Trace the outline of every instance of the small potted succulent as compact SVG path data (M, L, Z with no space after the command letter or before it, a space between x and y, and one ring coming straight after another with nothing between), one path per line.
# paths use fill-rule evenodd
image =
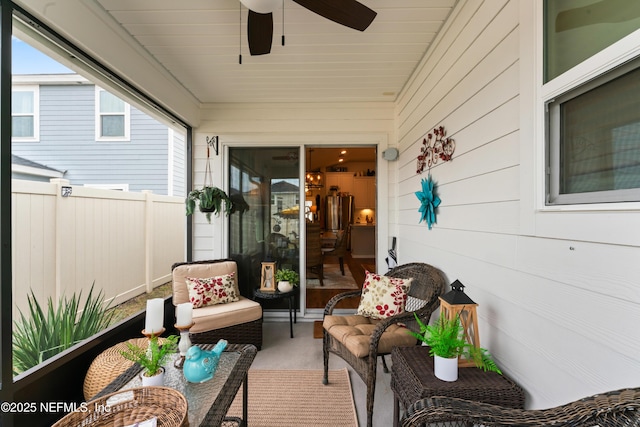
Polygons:
M473 346L464 339L463 332L459 316L449 319L441 313L434 325L425 325L414 312L414 315L420 328L420 332L408 331L413 336L430 347L430 355L434 356L434 372L437 377L445 381L456 381L458 376L458 360L460 356L466 357L473 361L477 367L485 371L501 372L486 349Z
M278 269L275 274L275 278L278 284L278 290L283 293L292 291L294 286L297 286L299 282L299 274L293 270L289 269Z
M162 344L159 343L158 338L156 335L150 337L148 347L141 347L132 343L127 342L128 349L120 352L123 357L140 365L143 369L141 376L143 386L160 385L164 384L164 365L171 354L177 351L177 345L179 337L176 335L172 335L166 338Z
M198 205L200 211L205 213L208 221L210 222L212 212L213 214L219 214L223 212L227 215L231 214L234 203L224 190L213 186L205 186L201 189L195 189L189 192L188 196L185 202L186 206L186 216L191 215L195 212L196 204Z

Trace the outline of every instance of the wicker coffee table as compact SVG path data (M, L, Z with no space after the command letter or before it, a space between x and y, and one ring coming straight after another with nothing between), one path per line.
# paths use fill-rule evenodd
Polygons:
M165 386L176 389L185 396L188 404L188 419L190 427L203 426L247 426L247 394L248 390L247 373L257 353L257 348L250 344L229 344L221 356L214 378L204 383L198 384L189 383L184 379L182 371L173 366L174 361L178 358L178 354L166 365ZM141 371L141 367L136 364L124 372L93 398L95 399L117 391L140 387L141 381L138 375ZM243 418L224 418L239 389L243 384ZM215 344L198 344L204 349L211 350Z
M405 408L423 398L433 396L442 396L459 398L499 405L510 408L524 408L524 393L522 389L506 376L472 367L460 368L458 380L454 382L447 382L436 378L433 372L433 357L429 355L429 348L425 346L413 346L411 347L393 347L391 354L392 362L391 387L394 393L394 427L397 427L400 416L400 404Z

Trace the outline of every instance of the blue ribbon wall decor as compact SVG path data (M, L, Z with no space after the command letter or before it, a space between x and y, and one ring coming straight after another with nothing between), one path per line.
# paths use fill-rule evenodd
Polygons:
M421 181L422 191L414 192L421 204L420 208L418 210L421 214L421 218L419 222L426 221L430 230L432 229L432 225L436 223L436 217L435 210L441 202L440 198L435 193L435 184L430 174L427 179L423 178Z

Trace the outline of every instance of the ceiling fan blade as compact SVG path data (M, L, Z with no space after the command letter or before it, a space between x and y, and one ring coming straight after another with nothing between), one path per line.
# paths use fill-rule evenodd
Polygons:
M272 13L262 14L249 10L247 25L247 32L249 49L251 55L262 55L270 53L273 35L273 17Z
M337 23L360 31L364 31L376 17L377 13L366 6L355 0L292 0L309 10Z

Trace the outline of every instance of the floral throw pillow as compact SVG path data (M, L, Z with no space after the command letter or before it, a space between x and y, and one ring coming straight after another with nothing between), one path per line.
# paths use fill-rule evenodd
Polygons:
M357 314L375 319L383 319L404 312L407 295L412 279L406 279L394 278L376 274L366 271L365 280L363 286L362 294Z
M210 305L234 302L239 300L236 290L234 273L207 278L194 278L186 277L185 280L189 294L189 298L194 308L200 308Z

